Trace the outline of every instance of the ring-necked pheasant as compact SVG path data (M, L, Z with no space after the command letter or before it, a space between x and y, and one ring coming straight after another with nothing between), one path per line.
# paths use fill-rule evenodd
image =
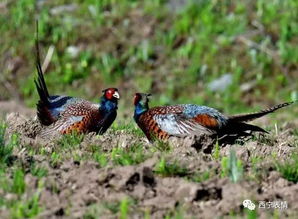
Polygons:
M99 104L95 104L83 99L74 97L57 95L50 96L45 82L40 62L39 47L37 37L36 44L36 66L38 74L38 79L34 80L40 99L37 105L37 115L40 123L48 127L40 133L42 137L56 133L66 134L75 131L79 133L95 132L102 135L111 125L117 116L118 100L120 97L117 88L109 88L102 91L103 93Z
M246 132L266 132L265 130L257 126L245 123L246 122L256 119L293 103L294 102L283 103L255 113L244 114L229 116L225 116L215 109L205 106L201 106L193 104L184 104L169 106L162 106L149 109L148 103L150 94L136 93L134 97L134 102L135 108L134 115L134 119L149 140L151 141L156 138L163 140L167 139L171 136L181 137L186 136L193 135L206 134L215 135L219 137L226 136L246 136L250 134Z

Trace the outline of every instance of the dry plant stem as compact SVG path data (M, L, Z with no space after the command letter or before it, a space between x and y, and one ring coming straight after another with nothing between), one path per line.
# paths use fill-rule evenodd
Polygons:
M52 58L55 48L55 46L53 45L51 45L48 50L47 53L47 54L44 61L42 65L42 71L45 72L46 72L47 69Z

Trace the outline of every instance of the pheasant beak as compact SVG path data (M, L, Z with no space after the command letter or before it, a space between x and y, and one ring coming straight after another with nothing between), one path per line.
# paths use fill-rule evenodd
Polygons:
M113 97L117 98L115 99L120 99L120 96L118 92L116 90L113 95Z

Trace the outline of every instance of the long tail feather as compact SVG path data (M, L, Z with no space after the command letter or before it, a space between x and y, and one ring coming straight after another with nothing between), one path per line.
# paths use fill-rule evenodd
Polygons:
M244 114L229 116L228 119L229 121L234 122L244 122L253 120L261 117L267 114L272 113L277 110L284 107L291 105L291 104L295 102L288 102L280 104L279 104L275 106L265 109L255 113Z
M49 98L50 98L47 87L45 82L41 65L40 56L39 44L38 33L38 21L36 21L36 37L35 41L36 57L36 67L38 75L38 78L34 80L35 85L39 95L40 99L37 104L37 115L39 119L40 122L44 125L50 125L54 120L49 110L50 106Z
M40 99L44 104L48 104L49 93L45 82L41 65L39 48L38 29L38 22L36 22L36 38L35 42L36 56L36 66L38 74L38 79L36 80L35 78L34 82L36 86Z

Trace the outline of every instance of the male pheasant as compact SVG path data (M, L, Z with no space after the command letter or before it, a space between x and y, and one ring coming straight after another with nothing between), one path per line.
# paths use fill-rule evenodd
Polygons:
M56 95L50 96L45 82L40 62L38 40L36 40L36 66L38 74L38 79L34 80L40 99L37 104L37 116L41 124L48 126L46 129L41 132L41 136L45 136L57 133L66 134L75 131L79 133L95 132L102 135L111 125L117 116L118 100L120 97L117 88L109 88L102 91L103 93L99 104L95 104L84 99L67 96Z
M215 109L205 106L201 106L193 104L184 104L169 106L162 106L149 109L148 103L150 94L136 93L134 99L135 110L134 113L134 119L146 136L150 142L155 139L165 140L172 136L180 137L192 135L205 134L215 135L219 137L230 136L237 136L237 137L250 135L248 132L266 132L265 130L257 126L245 123L245 122L253 120L291 104L294 102L283 103L267 109L254 113L229 116L225 116Z

